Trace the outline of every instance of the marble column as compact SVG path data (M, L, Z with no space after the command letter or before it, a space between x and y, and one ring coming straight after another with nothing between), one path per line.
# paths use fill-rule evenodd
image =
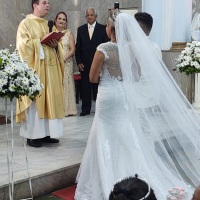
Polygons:
M200 13L200 1L198 0L192 0L192 11L193 17L197 12Z

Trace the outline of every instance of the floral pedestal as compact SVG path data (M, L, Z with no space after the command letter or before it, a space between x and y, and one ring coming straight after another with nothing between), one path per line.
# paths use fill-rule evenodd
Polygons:
M178 71L181 73L185 73L186 75L195 74L195 83L194 100L192 105L198 114L200 114L200 41L194 41L186 43L186 46L177 59L175 59L176 65L176 69L173 69Z
M13 99L16 98L20 101L22 96L26 96L30 98L33 102L39 94L42 89L42 85L40 82L39 76L34 72L32 68L29 68L27 63L22 61L21 60L17 51L10 53L9 49L5 49L0 51L0 98L5 98L5 106L6 116L0 115L0 123L2 122L6 124L7 144L7 158L8 178L9 184L8 182L9 194L9 200L14 200L15 195L14 192L14 151L14 131L13 133L14 128ZM27 155L25 139L24 140L24 146L26 165L29 184L31 196L32 197L27 199L33 199L33 194L32 190L31 179L29 171L28 159ZM11 120L9 121L7 119L7 109L8 101L6 100L10 100L10 106L11 114L10 112ZM8 123L11 123L10 129L8 129ZM21 114L21 112L19 105L19 110Z
M200 113L200 73L195 73L195 87L194 96L194 100L193 104L192 104L194 108L197 112L199 115Z

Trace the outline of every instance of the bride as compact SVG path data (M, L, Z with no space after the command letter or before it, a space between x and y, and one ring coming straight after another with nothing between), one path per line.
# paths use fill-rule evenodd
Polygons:
M91 82L98 82L100 73L100 82L97 99L95 115L87 145L79 171L77 178L77 187L75 195L75 200L108 200L109 196L114 184L120 179L137 174L147 180L154 191L158 200L165 200L169 190L175 187L180 187L184 189L185 193L185 199L190 200L193 193L194 188L200 184L200 129L198 118L191 105L187 100L174 80L161 59L157 57L151 43L142 31L134 17L124 13L115 10L107 22L107 26L106 31L111 41L98 46L91 68L90 75Z

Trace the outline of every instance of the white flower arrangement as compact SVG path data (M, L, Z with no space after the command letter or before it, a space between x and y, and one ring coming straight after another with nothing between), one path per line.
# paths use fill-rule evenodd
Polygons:
M22 96L27 96L33 101L35 101L37 96L38 96L43 87L37 74L34 73L33 69L29 68L26 62L23 62L20 58L17 51L16 50L12 53L10 53L9 49L2 49L4 50L0 50L0 97L3 98L7 98L11 99L16 98L21 99Z
M175 59L176 67L174 70L176 70L182 73L183 72L187 75L194 73L200 73L200 41L194 41L190 43L187 43L185 48L181 53L177 59Z

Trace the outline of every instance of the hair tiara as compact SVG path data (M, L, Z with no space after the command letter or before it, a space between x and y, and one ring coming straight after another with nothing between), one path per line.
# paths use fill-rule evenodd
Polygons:
M112 15L115 22L116 20L117 15L121 13L118 8L113 10Z
M126 195L127 197L130 193L128 190L124 189L120 189L119 191L115 192L113 191L114 189L114 187L117 183L121 182L123 179L119 179L115 185L113 186L112 192L115 198L115 195L122 194ZM147 184L148 188L148 190L147 194L143 197L138 200L144 200L149 196L151 191L151 187L150 186L146 180L140 177L136 174L135 173L135 178L136 178L142 181ZM131 178L130 176L129 178Z
M139 175L135 174L135 178L139 179L147 184L148 188L148 192L147 193L144 197L139 199L140 200L144 200L149 196L151 191L151 187L150 186L146 180L140 177L137 176Z
M116 21L116 19L117 15L121 13L119 10L120 9L112 9L110 14L110 18L113 22L114 24Z

